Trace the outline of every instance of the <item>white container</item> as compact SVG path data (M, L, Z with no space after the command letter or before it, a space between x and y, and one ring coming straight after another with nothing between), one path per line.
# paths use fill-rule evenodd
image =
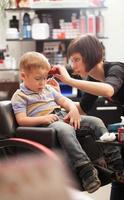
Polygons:
M46 23L36 23L35 25L35 22L32 26L32 38L37 40L41 39L45 39L49 38L49 25Z
M18 28L8 28L6 34L7 39L18 39L19 37L19 33L17 29Z

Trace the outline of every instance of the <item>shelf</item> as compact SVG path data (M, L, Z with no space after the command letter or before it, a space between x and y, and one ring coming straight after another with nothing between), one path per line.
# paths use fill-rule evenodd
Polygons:
M24 41L26 42L31 41L38 41L49 42L62 41L66 41L64 42L69 41L73 40L71 39L41 39L39 40L38 38L38 40L30 38L31 39L7 39L7 41L21 41L19 42ZM104 36L106 37L98 37L98 39L108 39L108 37Z
M0 71L19 71L19 69L15 68L17 69L7 68L0 68Z
M30 38L31 39L26 38L28 39L7 39L7 41L41 41L45 42L45 41L49 42L56 41L69 41L73 39L38 39L38 40Z
M36 1L33 5L35 4L35 6L30 7L18 8L14 9L10 8L11 9L6 9L6 11L10 11L14 12L15 11L19 12L20 10L20 18L22 21L23 13L23 12L21 14L21 11L34 11L38 15L41 20L41 24L42 22L42 14L46 14L46 15L50 14L51 17L52 15L52 20L53 26L56 30L59 26L59 19L64 19L65 21L66 22L71 21L72 14L73 12L77 14L77 18L81 17L80 16L80 9L96 9L94 10L101 9L106 9L107 7L101 4L103 6L94 6L89 3L91 1L87 0L83 0L83 3L82 0L74 0L72 1L67 1L69 2L61 1L46 1L42 3L41 1L37 1L37 4ZM72 40L74 38L62 39L54 39L50 38L46 39L43 39L23 38L20 37L19 39L7 39L7 41L20 41L28 42L33 41L50 42L63 41L68 42ZM97 37L100 39L107 39L109 38L105 36L103 37ZM20 24L20 28L22 26L21 22ZM22 36L21 34L18 36ZM42 10L43 12L40 11ZM21 31L21 28L20 29Z
M44 7L39 8L41 7L37 8L25 8L27 7L21 8L14 8L16 9L10 8L6 9L6 11L11 11L9 12L13 11L11 12L16 11L26 11L24 10L28 11L32 11L45 10L53 10L54 9L61 10L65 9L63 10L68 9L68 10L77 9L106 9L108 8L104 6L94 7L96 6L92 7L90 6L89 8L88 6L86 7L81 6L77 7L79 6L65 7L48 7L42 6Z
M21 41L19 42L23 41L27 41L25 42L32 41L37 41L31 38L28 39L28 38L25 39L6 39L6 41Z
M34 3L30 4L30 7L34 9L35 8L41 9L45 8L49 9L47 8L51 9L49 8L53 9L52 8L54 9L59 8L64 8L62 9L68 8L72 8L70 9L75 8L82 8L97 7L95 6L92 4L91 4L89 0L82 0L84 1L80 0L75 0L71 1L73 0L69 1L71 0L65 2L63 1L49 1L49 2L47 1L42 3L40 0L38 3L38 1ZM106 4L102 3L104 4L100 4L104 6Z

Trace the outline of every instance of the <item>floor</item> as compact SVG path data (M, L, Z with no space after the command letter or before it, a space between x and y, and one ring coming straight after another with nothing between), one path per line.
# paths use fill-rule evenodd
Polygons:
M70 191L70 195L71 193L72 200L101 200L99 199L109 200L110 198L110 191L111 185L109 184L107 185L102 187L98 190L95 192L91 194L90 194L86 192L80 192L79 190L69 189Z
M101 188L92 194L88 194L87 192L83 192L85 193L90 197L94 198L92 199L95 200L101 200L99 199L109 200L110 198L110 194L111 184L108 184L108 185L101 187L99 187Z

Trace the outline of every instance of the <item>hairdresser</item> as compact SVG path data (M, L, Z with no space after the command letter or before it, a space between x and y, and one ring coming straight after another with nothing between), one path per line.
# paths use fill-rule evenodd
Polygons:
M70 87L75 87L79 90L83 92L82 98L80 100L77 104L79 110L81 114L86 114L92 107L95 101L97 100L98 96L102 96L115 103L119 105L124 105L124 63L118 62L110 62L104 61L104 54L103 47L100 42L94 35L86 34L75 39L71 41L67 51L68 58L70 61L73 72L81 77L81 79L75 79L70 76L65 67L59 67L59 74L54 76L66 84L72 86ZM110 200L122 200L124 197L124 183L113 182L112 185L111 195Z

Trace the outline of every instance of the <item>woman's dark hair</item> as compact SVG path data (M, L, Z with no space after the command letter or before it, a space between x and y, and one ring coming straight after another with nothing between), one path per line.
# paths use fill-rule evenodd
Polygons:
M102 61L103 57L103 48L100 41L94 36L89 34L88 34L81 36L71 41L68 48L67 53L68 58L73 55L72 54L76 53L80 53L84 62L86 65L86 70L89 71L97 64Z

